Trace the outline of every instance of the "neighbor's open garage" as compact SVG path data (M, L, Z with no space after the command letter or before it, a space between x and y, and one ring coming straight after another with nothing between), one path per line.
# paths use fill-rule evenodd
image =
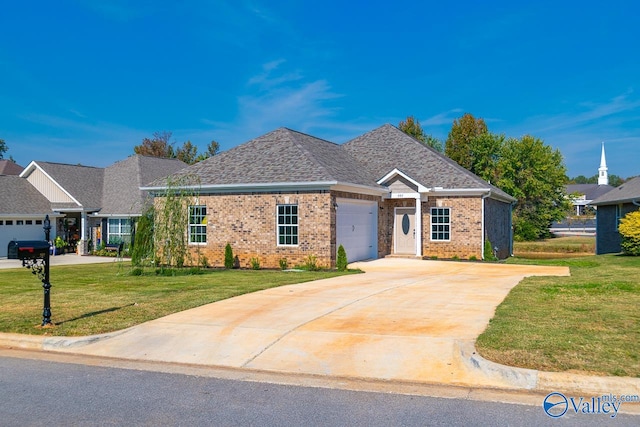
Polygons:
M336 237L337 243L336 248L342 243L347 255L348 262L377 258L378 214L378 203L374 201L368 201L351 199L337 198L336 219Z

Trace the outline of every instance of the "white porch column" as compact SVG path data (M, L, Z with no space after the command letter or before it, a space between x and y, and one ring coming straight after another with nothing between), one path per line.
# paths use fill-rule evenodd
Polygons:
M415 222L416 234L415 233L416 240L416 257L422 257L422 224L421 201L421 195L419 192L416 198Z
M80 255L88 255L87 234L87 214L83 211L81 214L81 227L80 240L78 243L79 247L77 253Z

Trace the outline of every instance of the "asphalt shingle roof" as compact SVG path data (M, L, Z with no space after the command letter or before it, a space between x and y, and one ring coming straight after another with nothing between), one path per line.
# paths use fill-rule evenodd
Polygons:
M590 204L595 205L604 205L622 203L630 202L634 200L640 200L640 176L630 180L599 197Z
M36 163L53 179L67 191L86 209L100 208L102 204L102 189L104 169L94 167L37 161Z
M492 192L505 198L515 200L505 192L492 185L460 166L455 162L432 148L426 146L394 126L386 124L378 128L352 140L344 144L344 148L374 173L378 180L382 178L394 169L399 170L427 188L440 187L447 189L485 189L490 188Z
M52 212L50 202L24 178L13 175L0 175L0 187L3 191L0 191L0 214L5 215L35 215L42 214L43 216Z
M331 142L285 128L280 128L227 151L200 162L180 172L174 176L193 176L202 186L213 185L261 184L278 183L327 182L333 181L376 187L378 187L372 174L339 145ZM165 180L156 180L150 186L165 186Z
M0 159L0 175L18 175L23 171L23 167L10 160L4 159Z
M171 159L138 155L135 155L118 162L104 169L104 181L102 192L101 215L132 215L139 214L143 211L147 198L147 193L139 188L154 180L174 173L186 167L187 164L177 159Z
M398 169L426 187L442 187L446 189L490 189L496 195L508 200L516 200L504 192L481 179L438 152L424 145L392 125L388 124L341 145L285 128L280 128L180 171L173 177L189 177L188 182L192 185L212 186L287 183L333 182L366 186L372 188L382 188L377 182L394 169ZM151 182L150 187L165 187L166 179Z
M587 184L570 184L565 187L566 193L570 195L575 193L579 194L584 195L587 200L594 200L599 197L605 194L615 188L615 187L609 185Z

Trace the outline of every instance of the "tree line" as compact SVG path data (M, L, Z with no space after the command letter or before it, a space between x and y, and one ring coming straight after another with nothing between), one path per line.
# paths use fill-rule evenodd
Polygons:
M204 152L198 153L198 148L188 140L180 146L176 148L176 143L171 141L172 132L166 131L154 133L152 138L144 138L141 144L134 147L134 153L142 155L167 158L176 158L190 165L216 155L219 150L219 143L214 140L211 141Z
M565 193L565 186L568 181L562 155L558 149L554 150L540 139L530 135L516 138L490 132L484 120L467 113L454 121L445 142L436 144L432 142L435 138L428 136L421 127L418 121L411 116L399 123L399 128L430 147L440 151L466 169L516 198L517 202L513 210L513 218L514 240L534 240L548 237L551 224L565 217L569 209L570 205Z

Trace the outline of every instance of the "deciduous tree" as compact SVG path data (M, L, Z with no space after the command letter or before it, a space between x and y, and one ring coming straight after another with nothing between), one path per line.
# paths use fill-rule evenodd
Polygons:
M8 148L4 140L2 139L0 139L0 159L3 159L4 157L4 152L5 154L8 150Z
M184 142L179 148L175 149L175 142L171 142L172 132L166 131L153 133L153 138L144 138L141 144L134 147L134 153L142 155L167 158L176 158L188 164L192 164L217 154L220 145L214 139L207 147L207 151L198 155L198 147L189 141Z
M198 162L214 156L219 153L219 144L216 140L212 140L207 147L207 150L196 157L196 162Z
M468 170L472 169L474 161L472 147L472 143L473 139L489 131L483 119L477 119L469 113L465 113L460 119L455 119L446 141L444 152L447 156Z
M134 147L134 152L137 154L149 156L169 158L175 158L176 154L173 147L174 143L170 142L172 136L172 132L166 131L156 132L153 134L153 138L144 138L141 144Z
M195 146L189 141L185 141L182 146L176 150L176 158L188 164L192 164L196 162L198 157L197 150L197 146Z
M540 139L528 135L518 139L509 137L505 142L498 165L499 175L497 186L519 200L514 208L513 216L514 238L518 240L534 240L549 236L549 228L552 222L562 219L566 214L570 201L565 197L564 186L567 181L566 172L562 156L559 150L554 150Z
M442 142L436 138L429 134L426 134L423 129L418 120L412 116L408 116L405 121L400 121L398 128L409 135L412 136L424 144L442 153L443 149Z

